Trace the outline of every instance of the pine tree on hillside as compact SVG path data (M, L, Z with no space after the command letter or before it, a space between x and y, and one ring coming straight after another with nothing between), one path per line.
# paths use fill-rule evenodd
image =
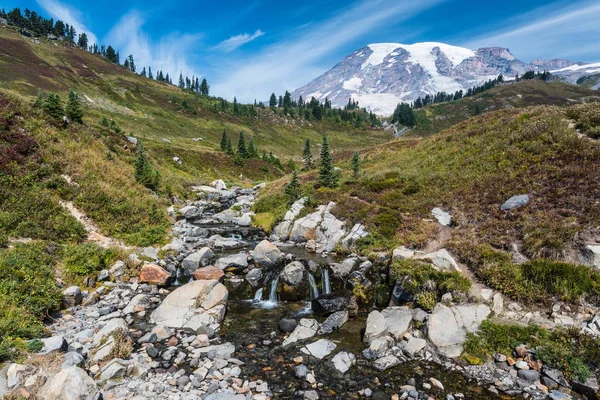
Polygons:
M132 72L136 72L136 68L134 60L133 55L129 55L127 59L128 60L129 68Z
M321 151L321 163L319 171L318 181L321 186L332 188L337 185L337 176L335 173L332 163L332 157L329 148L328 140L326 135L323 135L323 143Z
M179 82L178 84L179 88L184 89L185 85L182 73L182 71L180 71Z
M275 94L276 93L272 93L270 97L269 104L269 106L274 108L275 107L277 106L277 98Z
M67 104L65 108L65 112L68 118L73 122L83 123L83 111L79 101L79 97L76 92L71 89L70 88Z
M209 94L209 86L206 79L204 78L201 83L200 86L200 94L204 96L208 96Z
M159 172L152 167L145 153L144 148L143 142L140 142L136 159L134 162L134 176L137 182L154 191L158 188L160 177Z
M353 176L355 180L357 180L359 176L360 168L360 161L359 154L356 150L353 154L352 160L352 164Z
M238 99L234 96L233 106L233 110L234 114L238 114L239 112L239 106L237 100Z
M43 102L43 108L44 112L57 121L61 120L64 114L64 111L59 95L54 93L48 95L47 99Z
M230 137L227 137L226 153L229 155L233 156L234 155L234 151L232 145L232 143Z
M148 69L148 78L150 79L154 79L152 72L152 70L150 66Z
M146 77L147 75L145 66L144 66L140 74L141 76Z
M392 123L399 123L405 126L411 127L416 125L416 119L413 111L410 105L405 103L399 103L396 108L393 114L392 119Z
M310 138L306 138L303 154L304 170L309 170L313 168L313 159L311 149Z
M299 199L301 195L301 189L298 178L295 168L292 173L292 178L290 182L286 185L284 189L284 193L288 196L290 204Z
M81 33L78 40L78 46L83 49L87 49L88 45L88 38L86 33Z
M220 149L225 152L227 151L227 146L228 140L226 132L226 131L224 128L222 135L220 143Z
M237 153L240 158L246 158L248 157L248 153L243 132L240 132L239 136L238 145L238 153Z
M113 47L109 45L106 49L105 57L109 62L114 63L118 63L118 57L116 52Z
M247 151L248 157L251 158L255 158L258 156L258 152L255 145L253 137L251 136L249 140Z

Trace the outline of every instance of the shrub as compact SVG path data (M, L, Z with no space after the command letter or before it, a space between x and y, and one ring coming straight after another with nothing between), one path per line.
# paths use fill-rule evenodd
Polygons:
M73 276L86 276L100 271L109 267L118 257L117 253L113 250L103 248L94 243L85 243L80 245L68 245L63 249L64 259L64 265L67 273Z

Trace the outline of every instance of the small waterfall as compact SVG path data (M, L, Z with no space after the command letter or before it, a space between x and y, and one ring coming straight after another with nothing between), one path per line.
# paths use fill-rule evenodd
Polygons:
M254 298L255 301L262 301L263 293L263 289L261 286L256 292Z
M319 296L319 292L318 289L314 275L310 272L308 272L308 278L310 286L311 294L311 299L314 299L318 297Z
M331 288L330 281L329 270L327 267L323 267L321 270L323 289L323 294L327 294L331 292Z
M279 275L278 275L272 280L270 289L269 300L270 303L277 304L278 300L277 295L277 288L279 279Z
M176 270L176 278L174 282L173 281L172 286L179 286L182 284L179 281L179 279L181 274L181 270L182 269L178 268Z

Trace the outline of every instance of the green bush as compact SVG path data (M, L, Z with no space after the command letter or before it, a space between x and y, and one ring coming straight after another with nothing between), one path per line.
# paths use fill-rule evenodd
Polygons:
M118 257L117 253L113 250L103 248L93 243L86 243L79 245L68 245L63 249L65 271L72 276L84 276L93 274L109 267Z

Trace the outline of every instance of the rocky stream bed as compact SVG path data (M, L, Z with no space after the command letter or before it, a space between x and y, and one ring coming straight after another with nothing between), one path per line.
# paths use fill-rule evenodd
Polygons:
M138 253L155 261L142 263L134 253L127 264L120 262L87 281L89 288L69 287L64 291L65 309L49 326L52 337L45 339L41 354L22 364L8 364L0 374L0 394L45 399L207 399L211 400L353 398L396 399L483 399L501 397L569 399L592 393L598 384L592 381L577 390L557 371L538 367L525 350L511 361L501 357L481 366L469 366L457 361L468 332L475 332L483 320L494 315L518 321L555 324L567 317L591 331L600 330L600 321L588 314L571 319L558 308L550 319L541 312L522 310L516 303L505 306L502 296L484 288L479 302L449 297L428 313L404 302L401 290L379 273L378 264L389 263L389 256L374 261L353 255L342 259L330 253L338 244L348 250L354 241L367 234L359 224L348 229L330 213L333 203L319 207L316 211L298 219L305 201L296 202L270 238L251 225L250 207L261 187L227 190L219 180L211 187L197 187L198 199L170 212L178 218L173 227L173 241L161 249L142 249ZM456 268L456 263L444 249L425 255L400 247L392 257L421 257L439 268ZM365 287L375 287L375 304L358 306L349 278ZM139 269L138 277L129 276L131 263Z

